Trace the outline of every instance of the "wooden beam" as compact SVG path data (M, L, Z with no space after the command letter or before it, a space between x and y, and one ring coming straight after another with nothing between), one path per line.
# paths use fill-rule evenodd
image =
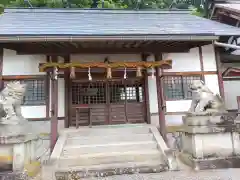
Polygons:
M159 119L160 133L165 141L166 143L167 141L167 133L166 126L165 113L166 109L164 93L163 86L164 88L163 81L163 69L161 68L155 68L156 74L156 79L157 93L158 105ZM161 56L163 55L155 54L155 61L161 61L162 57Z
M217 74L217 71L203 71L205 72L199 71L194 71L190 72L164 72L164 75L167 76L187 76L202 75L212 75Z
M37 48L31 47L28 48L24 47L20 47L16 50L18 55L31 54L39 54L58 55L78 54L117 54L122 53L126 54L143 53L158 53L159 51L164 52L189 52L190 48L186 45L182 45L179 47L174 47L168 48L160 46L149 46L145 48L50 48L52 47L46 48Z
M10 81L13 80L23 80L27 79L25 80L34 79L43 79L47 76L45 75L3 75L2 78L2 80Z
M49 121L52 119L50 117L46 118L48 117L43 117L41 118L26 118L26 120L31 121ZM56 119L60 120L64 120L66 118L63 116L59 117Z

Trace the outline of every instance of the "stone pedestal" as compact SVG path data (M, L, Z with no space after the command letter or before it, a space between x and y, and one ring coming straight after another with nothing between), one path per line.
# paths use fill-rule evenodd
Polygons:
M37 159L36 155L36 151L39 145L39 140L38 136L31 133L25 133L28 132L29 127L25 125L0 125L0 170L3 171L23 171L26 164L28 164Z
M190 113L183 117L183 123L184 123L181 140L182 145L181 150L180 159L185 163L196 169L223 168L227 168L240 167L240 140L234 124L229 125L225 125L221 117L223 115L222 113L208 114L204 113L200 114L190 114Z

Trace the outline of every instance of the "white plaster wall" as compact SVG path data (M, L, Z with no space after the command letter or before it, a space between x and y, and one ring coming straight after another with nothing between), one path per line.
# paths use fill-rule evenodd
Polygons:
M40 106L23 106L21 107L22 113L25 118L45 118L46 116L46 106L44 105Z
M224 85L225 104L227 109L229 110L234 109L238 109L237 102L237 96L240 96L240 81L238 80L234 80L236 81L223 81Z
M180 100L178 101L166 101L166 108L167 112L184 112L188 111L189 108L191 104L191 100Z
M213 45L211 44L212 45L208 45L202 46L202 51L203 61L203 65L204 71L215 71L217 70L215 58L215 53Z
M65 115L65 89L64 84L65 82L63 78L59 78L61 79L58 79L58 117L64 117Z
M199 71L201 70L200 66L199 53L198 48L194 48L189 51L191 52L183 53L167 53L163 54L163 59L171 59L172 61L172 69L164 70L166 72L184 72L195 71Z
M207 86L208 86L211 91L213 91L213 93L218 94L220 93L219 90L218 75L216 74L212 75L205 75L205 82Z
M3 75L35 75L44 74L44 72L39 72L39 71L38 67L39 63L43 63L46 61L46 57L42 55L16 55L16 52L11 50L5 49L4 48L3 57L3 72L2 70Z

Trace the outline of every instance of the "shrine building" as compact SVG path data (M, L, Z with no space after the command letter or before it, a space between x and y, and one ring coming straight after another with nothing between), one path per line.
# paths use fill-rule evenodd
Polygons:
M203 80L208 87L215 93L220 93L224 98L223 79L220 69L220 62L219 55L221 48L215 44L219 39L232 36L238 36L240 32L238 28L192 15L187 11L151 11L64 9L13 8L6 9L0 18L0 57L1 89L7 81L18 80L29 85L22 105L22 114L39 130L51 132L51 145L53 149L57 136L57 131L62 128L88 126L134 123L149 123L160 127L161 134L165 137L168 126L181 124L182 117L190 106L192 95L188 88L192 80Z

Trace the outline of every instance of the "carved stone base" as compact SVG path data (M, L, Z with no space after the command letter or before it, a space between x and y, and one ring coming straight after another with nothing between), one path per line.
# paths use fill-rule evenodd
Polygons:
M11 171L18 171L20 172L24 170L24 165L36 160L37 155L36 152L39 144L39 140L38 136L30 134L25 134L27 135L7 136L1 136L0 139L0 159L1 161L0 166L0 170L4 171L5 170L9 170L9 167L11 167Z
M181 145L181 150L188 153L192 156L196 158L215 157L220 157L224 158L233 155L231 154L240 155L240 141L238 133L234 132L235 133L225 132L220 132L218 133L205 133L198 134L186 133L182 134L181 139L182 147Z
M240 156L235 156L223 158L222 157L210 158L198 159L194 158L189 154L181 152L179 155L180 160L184 163L196 170L216 169L229 168L240 168Z
M187 116L183 116L183 124L189 126L204 126L215 125L219 123L222 123L223 121L222 117L221 119L222 113L218 113L213 116L209 114L195 114L197 115L188 114Z
M231 132L235 132L236 130L236 126L234 125L230 125L226 126L222 125L203 126L189 126L183 125L182 128L182 132L188 133L191 134L205 134L220 133Z

